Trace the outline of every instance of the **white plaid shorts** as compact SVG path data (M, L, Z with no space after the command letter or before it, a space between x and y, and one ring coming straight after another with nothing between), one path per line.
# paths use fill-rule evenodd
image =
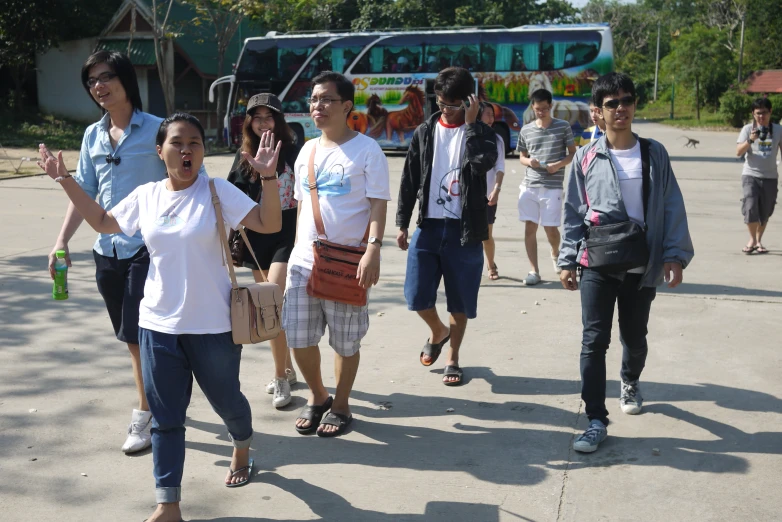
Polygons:
M359 352L362 337L366 335L369 326L368 305L356 306L312 297L305 291L311 271L301 266L289 265L282 315L282 326L286 333L288 346L295 349L316 346L324 334L327 324L329 329L329 344L340 356L349 357Z

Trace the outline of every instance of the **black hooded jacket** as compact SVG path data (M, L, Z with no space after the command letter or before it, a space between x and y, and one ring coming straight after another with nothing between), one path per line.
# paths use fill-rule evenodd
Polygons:
M487 125L479 121L473 124L465 124L466 143L459 178L462 209L461 224L462 232L461 245L488 240L487 184L486 173L493 168L498 158L495 132ZM442 113L438 112L417 128L410 143L403 171L398 198L398 208L396 218L396 225L404 230L409 227L416 200L419 205L419 214L417 224L420 225L426 213L428 203L434 150L434 131Z

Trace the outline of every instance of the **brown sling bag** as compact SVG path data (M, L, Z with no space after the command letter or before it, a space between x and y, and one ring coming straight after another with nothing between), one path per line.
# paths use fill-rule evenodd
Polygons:
M308 280L307 289L308 295L321 299L359 306L367 305L367 290L359 286L359 281L357 277L358 266L367 249L366 246L355 247L342 245L328 241L322 218L318 197L318 193L314 165L316 148L313 145L308 164L308 179L312 205L313 216L318 234L318 238L313 243L313 267ZM369 235L369 223L361 244L366 245Z

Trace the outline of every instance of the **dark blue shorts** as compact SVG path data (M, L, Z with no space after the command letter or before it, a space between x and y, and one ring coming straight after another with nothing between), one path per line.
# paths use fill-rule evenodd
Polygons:
M130 344L139 344L139 306L144 294L144 287L150 263L149 255L146 247L142 247L133 257L126 259L118 259L115 251L113 257L102 256L93 250L96 267L96 280L99 291L103 298L113 326L117 339Z
M418 311L434 308L441 279L444 281L448 313L463 313L470 319L477 317L477 300L483 269L483 247L481 242L461 246L461 232L460 220L442 219L424 219L420 226L414 233L409 244L404 291L409 310Z

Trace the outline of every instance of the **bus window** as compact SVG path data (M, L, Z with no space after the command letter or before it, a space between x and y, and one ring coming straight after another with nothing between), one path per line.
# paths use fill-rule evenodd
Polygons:
M600 34L594 31L572 31L564 32L552 31L543 33L541 55L541 70L555 70L584 65L588 64L593 61L599 52L601 40Z
M438 72L446 67L455 66L462 67L474 72L482 70L480 56L479 33L475 32L465 32L464 33L426 34L424 61L421 67L415 72Z
M317 56L312 59L305 70L301 74L300 79L306 79L310 80L323 71L333 71L344 73L360 52L364 49L365 45L377 38L375 37L359 36L351 37L341 38L331 42L320 50Z
M421 71L423 66L423 45L427 35L410 35L389 38L381 41L372 47L353 68L351 72L360 74L375 73L408 73Z
M488 33L481 35L481 66L484 71L509 72L528 71L535 71L539 69L540 33L536 32L515 32L511 31L506 33Z
M249 40L238 64L236 75L245 78L261 78L268 79L277 77L277 43L273 40L267 40L259 39L257 40Z

